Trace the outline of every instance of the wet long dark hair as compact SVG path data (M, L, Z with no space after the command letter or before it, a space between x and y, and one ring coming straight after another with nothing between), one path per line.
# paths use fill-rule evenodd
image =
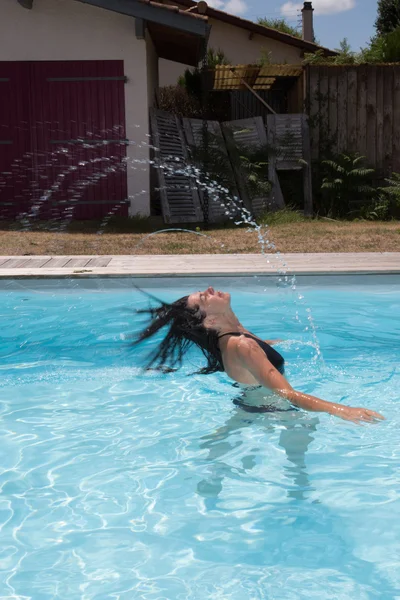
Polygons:
M198 307L188 307L188 296L184 296L171 304L162 301L147 293L140 290L153 300L161 304L156 308L141 309L137 312L150 315L150 320L146 328L139 333L133 343L137 344L151 337L164 327L168 327L167 333L156 351L151 356L145 368L149 369L154 368L160 370L167 371L181 366L185 355L191 346L195 346L200 349L207 362L206 366L195 372L202 374L209 374L224 370L218 339L218 331L204 327L205 313Z

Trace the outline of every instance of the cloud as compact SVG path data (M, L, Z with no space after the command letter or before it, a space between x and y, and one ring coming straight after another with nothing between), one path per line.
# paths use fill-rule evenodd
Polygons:
M247 7L246 3L242 0L229 0L225 5L224 10L229 13L236 14L234 15L239 15L243 14L247 11Z
M314 15L326 15L338 13L353 9L356 4L356 0L313 0L313 7L315 10ZM304 3L300 3L291 1L286 1L281 7L281 15L288 17L293 17L293 14L302 9Z
M214 8L236 15L242 15L246 12L248 8L246 2L243 0L230 0L226 1L220 0L209 0L208 4Z
M216 9L217 9L221 10L225 3L220 0L209 0L208 3L208 5Z

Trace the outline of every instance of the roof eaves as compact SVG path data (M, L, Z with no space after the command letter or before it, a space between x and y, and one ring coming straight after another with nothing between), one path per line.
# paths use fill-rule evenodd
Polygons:
M164 4L160 2L156 2L152 0L137 0L140 2L156 8L164 9L174 13L193 18L207 22L209 18L205 15L202 15L194 12L183 10L177 6L173 5Z
M208 5L207 10L207 16L222 21L241 27L259 35L271 38L300 48L307 52L313 53L322 50L326 56L336 56L337 52L319 45L277 30L228 13L212 7ZM192 8L198 4L192 0L175 0L181 5Z

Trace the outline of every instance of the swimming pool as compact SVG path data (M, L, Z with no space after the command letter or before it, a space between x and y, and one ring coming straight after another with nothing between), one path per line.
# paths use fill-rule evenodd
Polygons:
M390 600L400 596L400 461L399 372L400 342L400 278L395 276L347 277L298 277L296 292L275 286L275 278L183 279L134 280L139 285L168 301L209 284L232 291L234 308L245 325L256 334L285 339L279 349L287 360L287 375L293 386L326 399L382 411L388 421L378 425L361 427L324 415L290 412L290 416L243 413L232 404L234 390L225 375L190 375L200 364L194 353L182 371L167 375L140 372L140 364L152 345L131 349L128 336L140 326L132 309L146 306L148 301L135 291L130 279L0 281L1 351L0 597L39 600L61 599L176 600L375 599ZM318 359L310 328L314 324L323 359Z

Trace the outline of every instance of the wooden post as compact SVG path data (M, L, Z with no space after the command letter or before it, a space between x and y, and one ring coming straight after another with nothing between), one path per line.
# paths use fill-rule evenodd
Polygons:
M307 115L304 114L302 120L302 133L303 153L303 157L306 163L303 170L303 179L304 201L304 215L311 218L313 214L312 180L311 161L310 144L309 123L308 125Z

